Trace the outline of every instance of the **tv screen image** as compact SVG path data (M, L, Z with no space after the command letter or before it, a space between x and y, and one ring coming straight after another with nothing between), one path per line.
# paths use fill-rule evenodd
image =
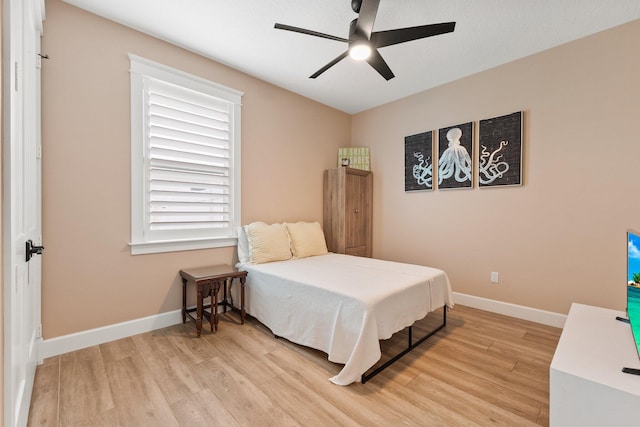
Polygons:
M629 319L639 356L640 356L640 233L632 230L627 230L627 244L628 248L627 255L627 313Z

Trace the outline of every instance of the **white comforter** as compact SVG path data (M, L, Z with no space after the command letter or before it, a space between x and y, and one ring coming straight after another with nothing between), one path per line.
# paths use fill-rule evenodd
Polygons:
M274 334L296 343L326 352L330 361L345 364L340 373L329 380L336 384L345 385L360 380L362 375L381 358L379 339L386 339L445 304L451 307L453 303L450 284L447 275L441 270L422 266L330 253L325 255L293 260L254 265L242 265L240 269L249 271L245 288L247 312L269 327Z

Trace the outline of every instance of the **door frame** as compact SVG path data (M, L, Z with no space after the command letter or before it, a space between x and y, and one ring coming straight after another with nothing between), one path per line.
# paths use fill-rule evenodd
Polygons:
M40 151L40 93L39 70L35 75L35 87L28 91L34 95L28 100L22 83L33 82L26 78L29 72L24 67L40 63L35 56L39 51L39 40L42 34L44 15L44 0L2 0L2 189L2 221L3 337L3 352L2 361L4 374L2 379L4 407L2 418L6 426L26 426L35 373L35 364L40 362L39 349L41 341L40 325L41 313L41 300L40 277L36 280L38 285L26 295L33 293L22 307L31 311L35 323L36 337L30 360L25 363L25 382L22 394L22 404L20 408L15 407L16 396L12 396L14 378L12 373L18 349L12 348L13 337L16 326L12 320L15 315L17 302L12 300L14 286L18 284L19 263L24 262L25 250L24 243L16 237L16 221L20 220L14 212L14 206L24 200L15 194L16 179L24 179L29 172L16 159L14 152L23 149L26 131L35 136L35 149ZM36 188L38 233L41 233L40 213L41 199L41 187L38 181ZM24 237L40 241L40 235ZM30 47L28 40L36 41ZM40 266L35 271L40 276ZM40 173L33 179L40 180ZM34 55L31 59L25 55ZM35 128L29 129L30 124Z

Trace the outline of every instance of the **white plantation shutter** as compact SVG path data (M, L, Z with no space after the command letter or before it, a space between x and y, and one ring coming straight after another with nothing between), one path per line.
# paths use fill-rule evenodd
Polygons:
M181 246L188 240L197 240L200 244L208 239L232 238L239 221L239 163L238 158L239 110L237 102L219 97L217 91L208 93L161 79L145 70L138 77L142 95L141 99L142 171L142 200L131 203L141 203L141 230L136 237L132 226L133 243L145 244L172 241L179 241ZM134 62L132 57L132 92L133 88Z
M180 230L201 230L212 237L228 231L230 227L229 209L230 195L230 105L226 102L182 88L178 88L150 79L145 79L145 86L148 86L146 108L148 139L146 164L148 169L147 184L146 219L151 236L155 231Z

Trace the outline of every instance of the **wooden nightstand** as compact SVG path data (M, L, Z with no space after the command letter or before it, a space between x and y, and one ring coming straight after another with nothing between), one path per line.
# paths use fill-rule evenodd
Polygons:
M218 305L223 305L226 313L227 306L239 311L241 316L241 321L243 324L245 319L244 298L244 288L247 272L245 271L238 271L229 265L217 265L204 267L184 269L180 270L183 284L183 298L182 313L183 323L186 323L187 316L195 322L197 335L199 338L201 335L203 316L209 319L212 332L217 331L218 319ZM241 306L239 309L233 306L233 302L227 302L227 290L230 289L235 278L239 278L241 285ZM186 304L186 291L188 283L194 283L197 294L197 302L195 308L187 309ZM222 286L224 294L224 300L218 304L218 294ZM211 304L203 306L203 299L211 296ZM195 318L191 313L195 311L196 315ZM209 312L204 310L209 308Z

